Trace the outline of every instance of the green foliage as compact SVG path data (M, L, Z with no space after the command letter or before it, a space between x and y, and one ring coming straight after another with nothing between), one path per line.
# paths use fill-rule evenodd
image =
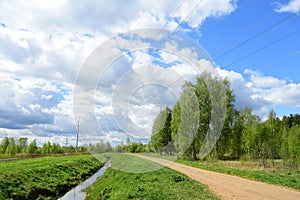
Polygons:
M234 135L232 135L236 132L233 132L234 116L236 114L234 108L235 96L234 98L233 92L230 88L230 84L228 80L223 80L223 82L222 86L225 87L226 95L226 102L222 102L225 104L226 110L226 115L221 134L218 140L216 145L217 151L217 157L220 159L225 159L234 157L234 151L235 147L240 145L241 144L233 143ZM235 142L239 142L239 140L235 140Z
M241 136L242 134L242 139L241 137L242 143L242 147L243 153L245 153L250 156L254 157L254 152L256 148L256 144L255 139L258 131L258 127L260 123L260 119L256 116L252 115L251 110L250 108L245 108L241 113L242 120L243 126Z
M37 153L37 148L38 150L37 144L35 139L28 145L27 152L29 154L33 154Z
M16 154L16 147L14 138L9 138L9 142L7 147L6 150L6 154L12 157L13 156Z
M9 140L7 136L5 137L4 137L2 141L0 146L0 150L2 154L5 153L6 153L7 146L9 145Z
M286 161L290 158L289 145L289 141L288 143L289 137L289 136L288 118L285 116L284 116L281 123L281 127L282 127L280 131L281 133L281 139L282 143L280 149L280 157Z
M1 142L0 147L0 158L5 158L3 159L12 158L22 158L27 157L36 156L39 154L45 155L54 154L71 153L75 153L75 149L72 145L68 146L60 146L60 144L56 143L51 144L49 140L46 144L45 142L42 147L38 147L37 144L36 140L33 140L28 146L28 138L24 137L21 137L17 139L8 137L4 137ZM114 150L113 149L109 142L104 143L102 142L104 147L106 150L105 152ZM87 152L87 147L85 146L79 146L78 148L78 152ZM95 144L91 144L91 146L95 146Z
M160 149L167 144L171 144L178 156L183 159L196 160L203 157L199 152L211 152L203 159L215 159L230 160L243 158L254 159L259 159L264 167L266 160L271 159L274 166L275 159L284 159L287 163L292 162L295 167L299 167L299 159L300 155L299 148L300 140L299 138L300 114L292 114L288 117L284 116L282 120L279 119L274 111L270 112L267 120L262 122L260 118L252 114L251 108L246 108L243 110L239 110L234 107L235 99L234 94L230 87L230 82L212 76L204 72L197 80L195 84L187 82L182 86L182 93L179 100L174 106L172 111L168 108L160 112L153 125L151 140L149 146L157 150ZM221 126L223 125L220 138L216 133ZM226 108L225 118L222 118L222 107ZM171 123L167 120L166 113L173 114L169 117ZM222 91L225 91L226 98L222 98ZM169 140L169 134L171 131L171 140ZM163 137L165 133L168 137ZM216 120L215 118L221 118Z
M287 123L289 128L290 128L295 125L300 125L300 114L289 114L291 115L287 117Z
M109 142L107 142L109 141L105 142L101 140L100 142L93 144L89 144L87 147L87 148L89 152L98 153L110 152L114 149L113 148Z
M20 137L22 138L18 138L17 141L17 153L26 153L26 149L28 145L28 138L24 137Z
M200 147L203 143L203 141L208 131L211 115L211 109L212 105L210 93L209 89L207 86L208 81L212 82L212 77L207 74L204 74L198 78L197 79L196 85L194 86L195 94L196 94L199 106L199 124L197 132L197 138L196 145L197 149L199 149L196 153L198 154Z
M168 107L164 110L161 110L154 121L152 129L152 133L150 143L151 147L152 147L156 150L161 150L165 147L170 143L172 139L171 138L172 131L171 128L172 112Z
M181 114L181 109L179 101L174 105L174 107L173 108L171 124L171 137L173 141L175 139L178 132L180 126Z
M232 137L230 139L231 144L231 148L229 153L231 157L232 158L240 158L241 156L244 152L242 146L242 135L244 128L244 119L241 113L241 112L236 110L234 114L232 133Z
M297 167L299 167L298 166L300 162L300 129L299 125L294 125L293 127L292 125L289 135L290 135L288 143L289 147L289 152L292 160Z
M43 144L42 149L42 154L50 154L51 152L51 144L49 140L48 142Z
M240 141L239 139L232 141L233 132L232 129L234 117L234 97L233 93L230 89L230 85L228 81L214 77L204 72L197 80L196 84L193 84L187 81L182 87L182 93L179 100L175 105L172 113L170 126L168 128L171 132L172 143L176 149L177 154L182 158L196 160L199 158L199 153L210 126L212 115L220 119L213 120L216 126L220 126L218 122L222 121L222 112L218 109L212 113L212 107L218 108L222 107L226 107L226 116L224 128L222 132L222 135L217 145L217 149L218 157L222 158L227 154L232 154L236 150L232 150L236 144L233 142ZM153 126L153 128L151 140L151 144L158 149L162 143L160 141L160 135L153 134L158 127L161 127L164 120L164 112L161 112L157 117ZM205 145L209 148L213 146L212 144L207 144L212 140L214 144L218 137L214 131L210 136L214 138L207 139ZM223 92L226 98L222 98ZM212 102L212 94L214 98ZM223 114L225 115L225 110Z
M136 143L138 142L130 142L130 144L128 145L124 145L124 143L122 143L118 145L115 147L115 151L120 152L138 153L143 153L147 151L148 145L144 144L141 143L143 142Z
M197 98L194 91L194 87L191 82L186 82L183 86L183 91L179 101L181 109L181 115L180 126L177 133L175 137L175 144L178 148L177 150L180 156L189 159L197 159L197 154L200 148L198 145L199 139L198 129L199 121L199 106Z
M172 178L174 182L180 182L185 181L185 177L181 175L172 175Z
M64 194L69 190L96 172L103 164L101 163L91 155L80 155L78 156L52 157L39 158L6 162L0 162L0 199L56 199Z

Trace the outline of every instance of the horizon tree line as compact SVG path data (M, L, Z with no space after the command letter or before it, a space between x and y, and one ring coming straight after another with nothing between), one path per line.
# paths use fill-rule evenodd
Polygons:
M17 155L21 155L22 156L38 154L45 155L57 154L70 153L76 153L76 149L74 145L66 146L62 146L57 143L51 143L50 141L46 142L39 148L35 139L28 144L28 138L22 137L15 139L14 138L5 136L1 141L0 146L0 157L13 157ZM81 153L84 152L97 153L101 153L113 151L113 146L108 142L101 141L94 144L89 143L78 147L77 152Z
M200 150L209 129L213 129L210 124L212 115L212 104L214 103L211 98L211 87L222 87L225 89L226 101L221 99L218 103L226 108L226 113L223 128L221 134L212 150L204 159L217 159L226 160L249 159L260 159L264 165L266 160L271 159L273 163L275 159L282 159L286 161L291 161L296 167L300 162L300 114L292 114L279 119L274 111L270 111L268 118L264 121L259 117L253 114L251 108L245 108L240 110L235 107L235 100L234 91L230 89L230 83L228 80L215 77L205 73L196 79L196 83L186 82L182 87L182 92L178 101L172 109L168 107L160 111L153 123L151 138L149 144L149 148L153 151L165 152L169 154L176 153L181 159L196 160L200 159ZM198 121L191 121L198 118ZM197 100L197 103L192 103ZM184 123L186 121L191 123Z

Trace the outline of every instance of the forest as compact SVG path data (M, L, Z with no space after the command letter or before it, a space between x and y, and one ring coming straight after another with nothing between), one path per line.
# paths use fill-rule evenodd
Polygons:
M181 96L175 106L171 109L167 107L158 114L153 124L151 139L147 147L155 151L165 152L170 154L177 153L181 159L196 160L200 158L199 155L200 148L204 141L205 136L208 131L210 122L212 115L211 110L212 104L210 91L207 84L225 86L226 102L219 101L220 104L225 103L226 113L221 134L212 150L204 159L217 159L226 160L249 159L259 159L263 162L268 159L273 161L279 159L286 161L295 166L298 166L300 162L300 114L292 114L289 116L284 116L280 119L273 110L269 112L268 118L264 120L257 116L252 114L251 108L247 108L240 110L235 107L235 100L234 91L230 89L230 81L211 76L207 74L202 74L197 80L195 84L187 82L183 85ZM186 133L192 123L186 123L182 128L182 118L189 120L190 115L197 115L199 118L197 126L194 126L195 131L190 131L190 135ZM191 110L187 115L181 112L183 107L187 107ZM187 141L191 141L189 146L183 151L179 151L184 146ZM191 103L193 98L197 99L199 107L195 108L195 104Z

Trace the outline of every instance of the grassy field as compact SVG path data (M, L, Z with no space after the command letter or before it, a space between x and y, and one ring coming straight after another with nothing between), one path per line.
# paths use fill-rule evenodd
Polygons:
M91 155L77 155L75 156L53 157L47 157L12 161L6 162L0 162L0 199L52 199L56 199L64 194L78 184L96 172L103 164L96 159Z
M256 162L252 162L230 161L211 161L207 162L191 161L178 160L177 162L188 165L204 169L220 172L233 175L239 176L241 177L259 181L279 185L289 187L300 190L300 171L296 169L292 168L269 167L265 168L259 167L259 164Z
M191 166L203 169L239 176L245 178L259 181L274 184L288 187L300 190L300 170L292 167L288 167L282 164L283 161L279 160L275 161L274 168L272 165L271 161L267 161L264 168L259 161L222 161L218 160L214 161L196 161L176 160L175 157L168 156L156 154L143 154L146 155L155 157L174 161Z
M112 158L112 167L91 186L87 190L87 199L95 200L98 199L116 199L118 200L125 199L170 199L220 199L210 192L207 187L175 171L165 168L163 168L159 165L149 161L129 155L114 153L104 155Z
M131 173L142 173L151 171L155 171L160 169L164 167L153 162L147 160L141 159L135 156L129 155L131 154L117 153L104 153L106 154L100 154L95 156L101 161L105 159L111 159L111 167L118 170Z

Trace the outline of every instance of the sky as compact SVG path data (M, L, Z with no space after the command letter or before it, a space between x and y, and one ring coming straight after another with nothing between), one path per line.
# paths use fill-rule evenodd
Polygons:
M136 141L149 139L153 121L158 112L166 106L172 107L179 98L182 84L186 81L192 81L204 71L209 70L221 77L229 80L236 99L236 108L252 107L253 113L265 119L272 108L276 112L278 117L300 112L300 29L300 0L262 0L258 1L242 0L165 0L161 1L137 0L124 1L120 0L101 1L91 0L74 2L70 0L35 0L21 1L13 0L0 2L0 137L27 137L31 140L36 139L39 144L49 141L65 145L67 137L69 145L75 143L76 129L79 123L80 144L105 140L117 144L129 137Z

